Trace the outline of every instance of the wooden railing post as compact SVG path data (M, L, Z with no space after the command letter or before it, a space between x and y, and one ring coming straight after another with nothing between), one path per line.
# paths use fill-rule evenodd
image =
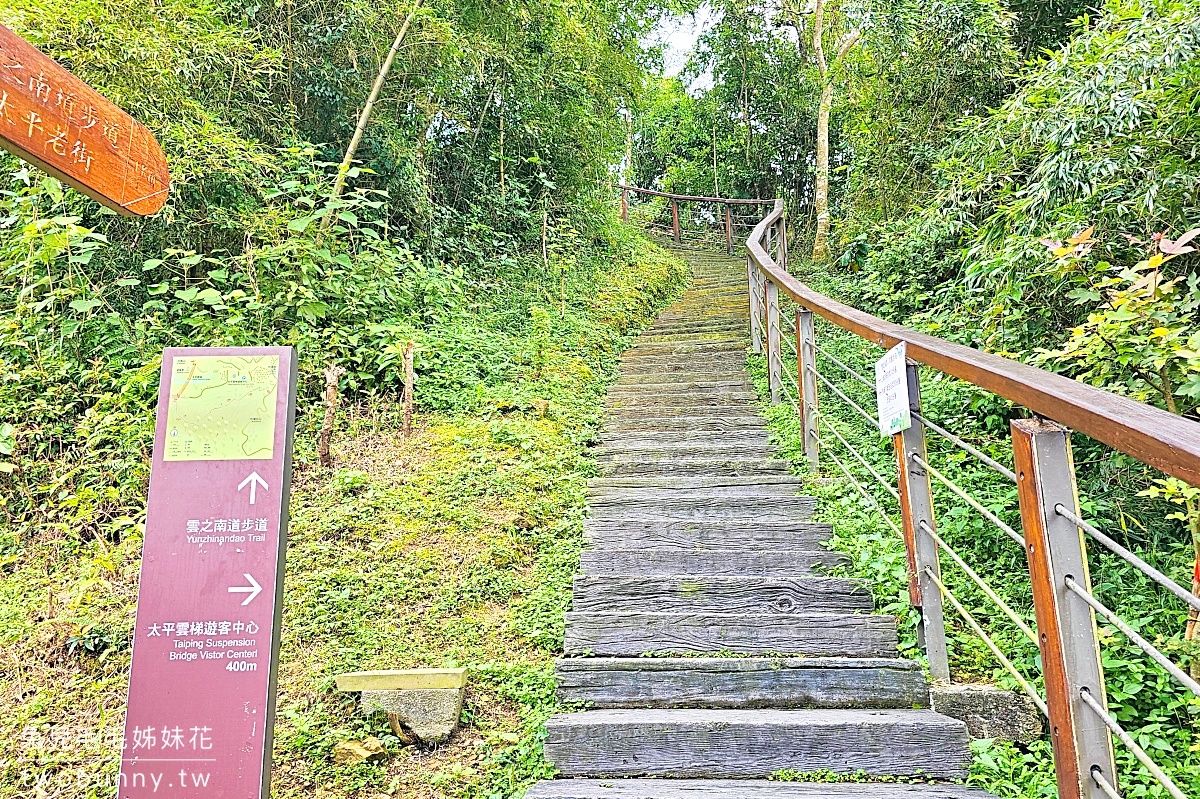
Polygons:
M1056 424L1038 419L1024 419L1011 422L1020 509L1032 584L1059 796L1063 799L1098 799L1106 795L1090 776L1097 770L1112 786L1117 784L1110 731L1079 697L1085 690L1103 706L1107 705L1094 611L1064 583L1069 577L1090 592L1091 587L1083 532L1054 509L1060 504L1078 517L1079 511L1069 431Z
M798 394L800 398L803 433L803 446L809 470L815 474L819 470L819 433L817 417L818 407L817 378L807 367L817 369L815 342L815 322L813 312L799 308L796 312L796 333L798 358L797 369Z
M763 316L760 303L759 280L758 269L751 256L747 254L747 269L749 304L750 330L753 352L757 354L762 353L763 349L762 342L762 320Z
M681 236L679 216L679 208L677 200L672 200L671 206L672 210L672 228L674 243L681 243Z
M729 203L724 203L724 223L728 254L732 256L734 253L733 232L732 227L731 208Z
M621 189L620 208L621 219L626 222L628 222L629 215L628 214L628 205L629 201L627 189Z
M909 590L911 603L920 610L918 641L925 651L929 662L931 676L935 681L950 682L950 676L941 591L929 572L941 580L938 544L929 531L936 531L931 488L928 473L913 457L927 463L926 443L923 424L914 416L908 429L894 435L893 440L897 461L900 504L909 570ZM911 410L920 412L920 392L918 366L911 363L906 368Z
M775 283L768 278L765 287L767 357L770 394L772 404L778 404L780 400L780 390L782 382L781 339L781 332L779 318L779 309L778 288Z

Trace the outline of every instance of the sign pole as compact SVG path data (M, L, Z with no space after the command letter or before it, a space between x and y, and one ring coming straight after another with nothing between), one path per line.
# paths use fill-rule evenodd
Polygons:
M257 348L169 348L164 352L125 728L117 796L126 799L168 795L242 799L267 799L269 790L297 376L295 351L289 347Z

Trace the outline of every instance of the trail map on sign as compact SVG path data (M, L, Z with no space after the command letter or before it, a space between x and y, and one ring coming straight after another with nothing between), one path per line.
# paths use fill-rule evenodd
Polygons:
M279 363L279 356L189 356L175 358L172 366L164 461L273 459Z

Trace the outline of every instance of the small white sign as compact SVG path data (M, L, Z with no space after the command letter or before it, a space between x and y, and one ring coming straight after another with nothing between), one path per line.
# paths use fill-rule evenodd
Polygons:
M875 380L880 429L883 436L890 436L911 428L910 401L906 369L906 344L902 342L889 351L875 365Z

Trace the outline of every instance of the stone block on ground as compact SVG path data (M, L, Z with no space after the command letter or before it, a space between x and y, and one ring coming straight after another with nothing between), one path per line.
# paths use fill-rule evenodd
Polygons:
M361 707L364 712L386 712L393 727L399 726L397 733L403 740L406 736L402 732L418 740L412 742L428 745L446 742L457 727L463 706L464 690L460 688L449 688L398 690L363 690L361 697Z
M364 742L354 741L340 742L335 745L333 751L334 762L343 765L352 765L364 762L379 762L387 759L388 755L380 739L373 737L369 737Z
M1040 737L1043 730L1040 712L1030 699L1024 695L984 684L946 685L933 684L930 690L933 711L965 722L973 739L992 739L1027 744Z

